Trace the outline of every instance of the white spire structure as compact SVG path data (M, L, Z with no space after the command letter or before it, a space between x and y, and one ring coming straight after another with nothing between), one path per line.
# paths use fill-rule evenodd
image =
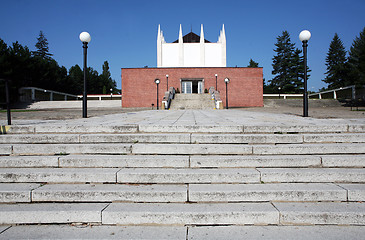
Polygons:
M200 64L201 66L205 66L205 42L204 35L203 24L201 24L200 42Z
M160 24L158 27L157 42L157 67L226 67L226 37L224 23L223 25L218 38L218 42L210 42L205 39L203 24L201 24L200 37L196 33L191 32L184 36L182 30L182 25L180 24L178 39L174 42L166 44Z
M183 67L184 65L184 47L182 31L182 26L180 23L179 36L178 43L179 47L178 45L179 50L178 61L178 65L179 67Z

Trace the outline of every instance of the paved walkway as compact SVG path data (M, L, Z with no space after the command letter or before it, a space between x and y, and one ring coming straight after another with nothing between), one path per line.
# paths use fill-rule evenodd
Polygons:
M228 110L170 110L150 110L106 115L87 118L64 120L13 120L12 125L31 125L35 124L58 125L107 125L114 126L135 124L138 125L156 125L161 126L170 125L203 126L228 126L245 125L249 126L266 125L272 126L293 125L325 125L348 124L365 124L365 118L347 119L320 119L308 117L306 118L295 115L260 112L230 109ZM7 120L0 120L0 125L7 125Z

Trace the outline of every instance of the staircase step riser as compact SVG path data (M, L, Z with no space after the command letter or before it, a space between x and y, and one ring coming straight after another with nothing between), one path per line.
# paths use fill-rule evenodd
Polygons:
M130 185L112 184L108 185L98 184L50 184L42 185L38 184L16 183L0 183L0 203L33 202L188 202L274 202L278 201L287 202L307 202L330 201L362 201L365 197L365 188L363 184L343 184L309 183L251 184L201 184L157 185Z
M7 183L41 183L45 182L54 183L120 183L147 184L151 184L155 183L166 184L203 183L294 183L298 182L303 183L329 183L333 182L342 183L365 183L365 169L359 169L345 168L341 169L331 168L311 168L305 169L275 168L263 168L253 169L249 168L205 169L179 169L157 168L125 168L121 169L115 168L61 168L57 169L37 168L2 168L0 171L0 182Z
M363 168L365 165L365 155L362 154L358 155L271 155L248 155L244 156L234 155L230 156L218 155L201 156L171 155L77 155L55 156L0 156L0 168L34 168L49 167L53 168L57 167L66 168L163 168L251 168L255 167L268 168L303 168L307 167L346 168Z

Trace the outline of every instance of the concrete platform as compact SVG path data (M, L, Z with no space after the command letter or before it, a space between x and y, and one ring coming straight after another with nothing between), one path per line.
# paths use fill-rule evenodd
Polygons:
M309 240L307 239L316 240L330 239L333 240L349 239L358 240L363 239L365 232L365 226L221 226L207 227L201 226L203 227L189 227L189 240L206 239L214 240L227 239L238 240L245 239L276 240Z
M0 239L99 239L120 239L124 240L137 239L153 239L160 240L158 239L173 240L186 240L187 228L185 227L177 227L161 226L157 227L149 226L110 226L76 225L54 225L36 226L5 226L2 228L10 228L0 234ZM0 227L0 233L1 231L1 225Z

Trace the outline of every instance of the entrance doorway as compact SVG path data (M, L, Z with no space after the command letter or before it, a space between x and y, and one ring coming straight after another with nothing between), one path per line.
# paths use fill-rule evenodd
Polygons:
M185 80L181 80L181 85L182 93L187 94L193 94L191 93L199 94L203 93L203 80L201 79L187 79Z

